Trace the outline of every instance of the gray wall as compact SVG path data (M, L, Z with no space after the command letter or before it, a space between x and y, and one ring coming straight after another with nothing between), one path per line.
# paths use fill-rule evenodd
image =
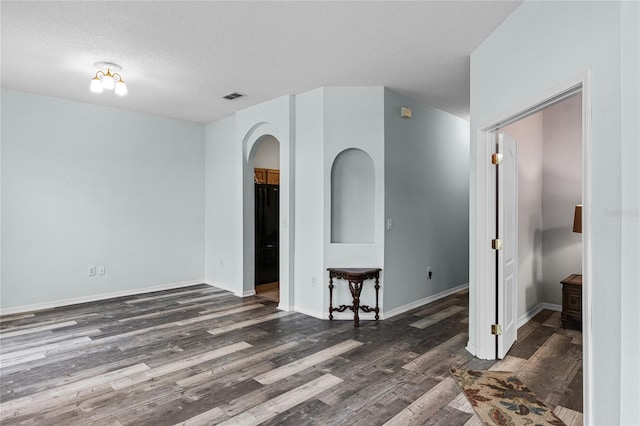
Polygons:
M539 112L502 129L517 140L518 146L518 308L517 313L518 319L536 307L540 303L545 302L542 289L543 269L542 239L543 231L543 113Z
M330 87L324 89L323 99L324 103L322 115L324 123L323 131L324 139L323 163L324 236L324 268L333 267L375 267L384 268L384 200L385 196L384 175L385 162L384 155L384 87ZM373 236L370 243L331 243L331 169L337 156L345 150L351 148L359 149L367 153L373 162L374 195L373 206L364 215L373 214ZM352 298L347 286L343 284L334 288L334 304L350 303ZM366 285L362 292L363 304L375 304L375 294L372 285ZM386 292L384 271L380 281L382 293ZM328 304L328 290L325 283L324 288L325 295L324 312ZM345 312L338 315L350 318L349 313ZM328 282L328 273L325 271L324 282ZM305 168L304 163L296 166Z
M324 162L322 161L324 149L324 89L320 88L296 96L295 109L296 122L295 131L295 209L296 218L295 225L295 266L294 270L295 296L295 309L320 318L326 310L324 292L326 288L324 260L324 186Z
M385 217L392 220L392 229L385 232L385 284L384 300L385 312L394 309L468 282L468 268L469 160L469 125L466 121L447 113L419 103L386 88L384 105L385 135ZM400 106L412 108L413 118L406 119L400 117ZM427 266L432 266L433 277L430 281L427 277Z
M331 243L373 243L375 235L374 215L375 211L375 177L373 163L370 156L360 149L346 149L335 158L331 171Z
M203 182L204 170L204 126L131 112L2 89L2 309L121 292L166 284L203 280L204 226ZM87 270L90 265L106 267L106 274L90 277Z
M280 168L280 161L279 142L273 136L269 135L263 138L260 142L260 144L257 149L256 155L254 161L254 168L263 168L279 170Z
M542 284L543 298L547 303L562 304L562 297L560 281L569 275L575 273L582 273L582 235L573 231L574 205L582 203L582 96L575 96L543 110L544 122L544 138L543 198L542 202L543 210L542 262L543 266L543 277Z
M587 404L593 406L592 417L585 420L593 424L635 424L640 416L639 370L637 364L640 357L640 287L637 280L640 275L640 171L639 83L640 67L640 2L524 2L471 55L471 125L472 147L475 148L477 130L505 112L527 105L529 101L576 76L586 72L590 72L591 134L591 183L587 182L592 197L589 209L591 234L590 297L591 307L591 343L586 349L585 381L591 379ZM475 188L471 187L470 246L470 345L475 345L478 339L475 284L476 234L478 226L474 209L477 204ZM476 177L476 149L471 149L471 179Z
M574 206L582 201L582 95L576 95L502 129L518 140L518 244L519 274L518 317L520 318L541 303L561 305L562 297L560 281L572 273L581 273L581 235L572 232Z
M235 141L235 115L206 125L205 159L206 165L205 188L205 276L207 283L236 292L242 281L242 277L237 275L237 271L242 269L242 258L236 254L241 253L242 236L238 231L242 226L242 213L238 206L237 200L241 195L240 167L242 163L236 158Z

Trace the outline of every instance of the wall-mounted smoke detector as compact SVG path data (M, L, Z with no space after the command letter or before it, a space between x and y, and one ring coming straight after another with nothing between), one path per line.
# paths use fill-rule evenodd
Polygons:
M234 100L241 97L246 96L242 94L237 92L233 92L221 97L228 100Z

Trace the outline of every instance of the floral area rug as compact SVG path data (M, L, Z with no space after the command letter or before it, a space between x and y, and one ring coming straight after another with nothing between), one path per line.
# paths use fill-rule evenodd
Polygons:
M454 379L462 389L465 395L473 407L476 413L484 425L514 426L521 425L533 426L542 425L566 426L538 397L511 372L495 371L483 371L452 369L451 373Z

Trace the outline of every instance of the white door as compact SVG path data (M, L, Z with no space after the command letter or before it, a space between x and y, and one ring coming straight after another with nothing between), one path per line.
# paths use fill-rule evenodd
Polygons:
M502 242L502 249L496 250L497 256L497 320L502 329L502 333L498 333L497 340L497 357L502 359L516 341L517 335L517 297L518 259L517 255L518 213L517 141L503 132L498 134L497 143L498 153L502 153L502 161L497 168L497 238Z

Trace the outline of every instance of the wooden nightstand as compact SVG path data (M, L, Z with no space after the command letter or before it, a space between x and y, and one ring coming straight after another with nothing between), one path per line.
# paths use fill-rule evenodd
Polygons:
M561 320L564 328L571 319L581 324L582 320L582 275L578 274L573 274L561 281L562 285L562 307Z

